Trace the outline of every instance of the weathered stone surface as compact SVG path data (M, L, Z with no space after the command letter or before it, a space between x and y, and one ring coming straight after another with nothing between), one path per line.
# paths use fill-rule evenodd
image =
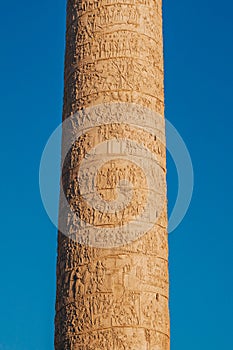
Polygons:
M64 213L62 200L60 204L60 218L67 221L67 236L59 231L58 238L57 279L55 350L169 350L169 317L168 302L169 292L166 191L166 154L164 139L164 124L152 114L164 115L162 21L161 0L67 0L67 19L64 102L63 121L79 111L78 123L72 120L72 132L82 132L64 158L62 173L62 188L72 211L72 215ZM139 106L134 115L136 122L127 119L123 122L113 120L114 113L106 110L111 103L120 104L118 110L132 104L141 106L152 111L151 118L143 121ZM134 234L131 224L135 217L135 227L144 229L150 223L148 232ZM94 118L99 116L100 124L92 120L91 112L84 112L91 107L95 108ZM66 141L63 134L63 147Z

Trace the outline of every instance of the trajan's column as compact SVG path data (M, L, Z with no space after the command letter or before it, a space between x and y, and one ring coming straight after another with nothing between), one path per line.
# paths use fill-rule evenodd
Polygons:
M55 350L170 350L168 297L169 290L168 269L166 179L166 150L164 138L164 113L162 15L162 0L67 0L67 17L64 102L63 117L62 173L58 243L56 316L55 321Z

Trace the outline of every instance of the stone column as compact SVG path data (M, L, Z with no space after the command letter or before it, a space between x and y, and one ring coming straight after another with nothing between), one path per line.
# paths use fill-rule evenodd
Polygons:
M63 211L62 199L60 203L60 220L63 224L58 235L57 288L55 330L55 350L170 350L168 296L169 291L166 190L166 152L164 138L163 42L162 37L162 0L67 0L67 18L63 122L68 120L72 128L63 132L64 162L62 166L62 189L71 209ZM64 150L70 133L74 141L68 153Z

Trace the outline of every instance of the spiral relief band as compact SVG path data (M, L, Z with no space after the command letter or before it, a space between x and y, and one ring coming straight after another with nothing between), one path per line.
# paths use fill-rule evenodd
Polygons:
M85 242L91 245L102 247L116 246L136 239L144 234L154 226L166 204L165 200L166 196L165 167L164 161L166 148L162 138L164 126L161 117L150 111L145 113L145 107L129 104L105 104L84 110L63 121L62 184L60 198L60 214L59 230L78 242ZM145 122L142 129L142 117Z

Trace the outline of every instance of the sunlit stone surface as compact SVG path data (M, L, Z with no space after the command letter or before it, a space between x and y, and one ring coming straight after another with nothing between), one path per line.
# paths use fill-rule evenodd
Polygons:
M63 119L70 127L64 127L63 134L62 177L60 207L60 231L58 237L56 317L55 322L55 350L170 350L168 297L169 293L168 262L166 182L166 158L164 118L162 15L161 0L67 0L67 19L64 104ZM67 145L72 138L71 147L67 153Z

